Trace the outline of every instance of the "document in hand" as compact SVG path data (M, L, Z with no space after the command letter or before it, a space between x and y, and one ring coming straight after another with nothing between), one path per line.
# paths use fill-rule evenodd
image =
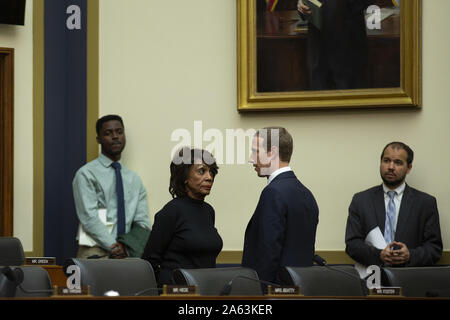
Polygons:
M304 4L310 8L311 12L311 14L307 16L305 16L306 19L318 29L320 30L322 27L322 3L317 0L304 0Z
M378 249L383 250L387 245L382 233L379 227L376 227L370 231L365 240L365 243L369 244ZM366 271L368 267L356 262L355 267L359 274L362 279L366 277L367 275Z
M80 222L79 226L78 235L78 241L79 245L81 245L91 247L92 247L98 244L84 231L84 230ZM107 220L107 214L106 216L107 210L105 209L98 209L98 215L100 220L107 228L109 233L111 233L114 226L114 224L112 223L108 223Z

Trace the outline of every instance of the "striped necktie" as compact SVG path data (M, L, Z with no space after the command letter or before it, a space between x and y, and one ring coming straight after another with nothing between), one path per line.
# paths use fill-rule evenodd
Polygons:
M388 205L386 211L386 215L385 228L384 237L387 244L391 244L394 240L395 224L395 219L396 209L394 199L396 192L394 191L387 192L389 199Z

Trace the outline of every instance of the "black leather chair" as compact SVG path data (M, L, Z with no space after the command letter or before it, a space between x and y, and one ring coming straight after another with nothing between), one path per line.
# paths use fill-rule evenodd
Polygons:
M434 267L389 268L382 268L383 276L386 286L401 287L402 289L402 295L406 297L424 297L428 296L441 297L450 297L450 266L438 266Z
M75 265L80 268L81 282L81 286L90 286L90 294L96 296L102 296L109 291L116 291L122 296L133 296L137 295L148 296L153 296L158 295L158 291L154 273L152 266L148 261L138 258L116 259L78 259L74 258L66 261L64 268L65 273L69 265Z
M301 287L301 293L306 296L364 296L362 283L359 279L359 275L353 266L333 266L334 269L338 269L353 275L354 277L348 275L322 266L300 267L290 267L288 266L281 269L279 275L280 281L286 285L295 285Z
M53 292L51 280L48 273L44 268L37 266L22 266L20 267L15 267L22 269L24 277L22 283L17 287L15 297L46 297L51 296Z
M239 296L252 295L263 295L262 290L257 273L252 269L240 267L226 267L222 268L185 269L178 269L174 270L173 277L174 282L179 285L197 285L199 295L213 295L217 296L228 290L227 295L235 295Z
M0 297L46 297L51 296L53 292L50 278L46 270L38 266L17 266L13 267L7 266L5 267L0 267L1 272L0 277Z
M5 266L19 266L24 264L24 253L23 248L21 242L18 238L12 237L0 237L0 265Z

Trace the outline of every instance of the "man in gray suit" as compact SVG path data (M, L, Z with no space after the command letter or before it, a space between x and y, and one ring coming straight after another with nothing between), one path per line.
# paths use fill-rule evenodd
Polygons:
M412 170L413 152L408 146L401 142L391 142L384 148L381 156L380 173L383 184L359 193L355 194L350 205L345 238L347 254L357 262L366 265L404 266L427 266L435 264L441 257L443 247L436 199L432 196L412 188L406 184L405 177ZM368 233L376 234L376 231L381 231L387 246L383 249L379 249L366 240Z

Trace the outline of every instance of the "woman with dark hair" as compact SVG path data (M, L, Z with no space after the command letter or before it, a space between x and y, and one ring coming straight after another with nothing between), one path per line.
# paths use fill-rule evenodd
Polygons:
M177 152L170 166L170 180L169 191L173 198L156 214L152 230L142 257L151 263L155 272L159 286L166 284L172 284L172 270L179 268L212 268L216 266L216 258L222 248L222 240L215 227L215 213L213 207L203 200L210 193L215 177L218 172L218 167L213 157L208 151L186 147Z

